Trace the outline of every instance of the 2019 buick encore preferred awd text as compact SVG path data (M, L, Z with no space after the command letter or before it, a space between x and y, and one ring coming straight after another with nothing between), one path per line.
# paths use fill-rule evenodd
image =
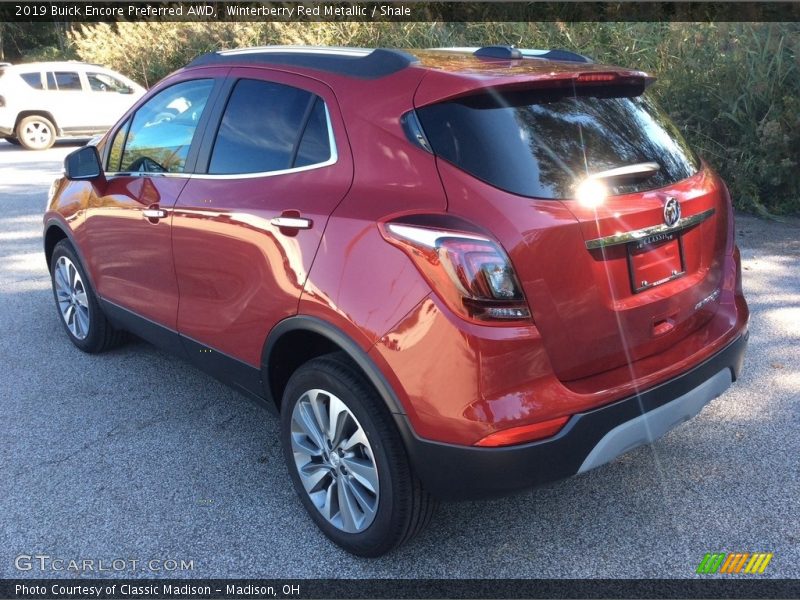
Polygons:
M75 150L65 161L65 176L54 183L44 221L44 244L60 320L73 344L87 352L100 352L119 342L125 330L170 350L278 412L289 475L309 515L329 538L352 553L373 557L396 547L426 525L438 500L502 494L590 470L680 424L729 387L739 374L747 341L748 320L729 194L723 182L692 150L645 90L654 80L643 72L603 65L571 52L494 47L414 51L271 47L224 51L202 56L156 85L95 145Z

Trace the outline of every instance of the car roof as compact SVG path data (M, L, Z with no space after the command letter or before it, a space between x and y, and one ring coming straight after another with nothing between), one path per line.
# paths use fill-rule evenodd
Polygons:
M95 64L77 61L41 61L36 62L9 64L3 68L18 70L38 70L62 68L91 67L94 68L99 68L109 70L104 67Z
M384 77L406 68L417 60L411 53L400 50L378 48L374 49L341 47L275 46L266 46L219 51L201 56L189 64L187 68L215 65L233 65L290 66L367 79Z
M556 49L520 49L510 46L410 49L292 46L263 46L219 51L200 56L190 63L187 68L216 65L223 66L233 66L237 65L294 67L365 79L374 79L388 76L406 68L430 69L470 75L480 73L487 76L494 74L505 76L517 73L573 71L576 64L584 70L596 70L591 59L572 51ZM617 68L604 66L604 70Z
M420 106L488 89L513 88L566 83L592 77L604 77L626 83L637 82L643 89L654 80L643 72L594 63L590 58L568 50L538 49L520 49L509 46L488 46L477 48L436 48L420 50L286 46L268 46L219 51L198 57L186 69L215 66L234 67L238 66L274 68L312 76L324 81L343 77L349 79L348 87L359 91L356 96L363 98L364 87L375 81L397 76L399 85L413 85L417 90L414 96L415 106ZM415 74L417 78L403 79L404 74Z

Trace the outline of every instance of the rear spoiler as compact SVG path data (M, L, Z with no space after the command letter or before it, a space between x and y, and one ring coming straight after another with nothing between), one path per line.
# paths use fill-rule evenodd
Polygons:
M430 50L471 55L483 64L477 67L466 66L463 70L451 69L431 70L426 73L415 95L414 103L417 108L431 104L494 91L521 92L538 89L562 90L575 87L608 88L631 88L631 95L641 95L656 79L641 71L598 64L588 57L568 50L554 49L524 49L501 45L495 46L434 48Z

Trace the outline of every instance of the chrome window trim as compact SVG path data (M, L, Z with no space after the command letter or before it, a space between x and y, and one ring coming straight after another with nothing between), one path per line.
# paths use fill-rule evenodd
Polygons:
M338 152L329 111L326 101L317 95L323 103L325 114L329 145L331 154L327 160L322 162L304 166L263 172L232 174L221 174L199 173L191 175L193 178L204 179L243 179L268 177L302 172L326 167L338 163Z
M325 161L304 166L265 172L234 174L216 174L183 172L179 173L159 172L106 172L106 177L124 176L139 177L187 177L199 179L243 179L267 177L302 172L330 166L338 162L338 151L329 111L325 100L321 98L325 109L326 123L328 134L328 139L331 152L331 156Z
M711 208L703 212L680 219L675 225L671 226L662 224L628 232L617 233L613 235L586 241L585 244L587 249L591 250L635 242L650 236L663 233L671 233L694 226L708 219L715 213L715 209Z
M108 178L121 176L134 177L163 177L180 178L178 177L190 178L195 176L195 174L188 172L173 173L165 172L145 172L147 171L131 172L122 171L120 172L106 172L105 175Z

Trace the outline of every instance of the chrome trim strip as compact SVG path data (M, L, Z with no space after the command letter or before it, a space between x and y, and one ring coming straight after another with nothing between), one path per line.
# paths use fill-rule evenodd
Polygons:
M586 241L585 244L587 249L591 250L639 241L643 238L662 233L670 233L689 228L694 226L708 219L715 213L715 209L711 208L703 212L680 219L676 224L670 227L665 224L662 224L628 232L617 233L613 235Z
M323 162L305 166L265 172L236 174L192 174L192 178L201 179L239 179L260 178L302 172L321 168L333 165L338 161L338 152L329 111L327 105L323 100L325 111L329 143L331 154L330 158Z
M329 111L327 105L323 100L325 111L329 143L331 154L330 158L323 162L305 166L266 172L235 174L180 173L158 172L114 172L106 173L106 177L124 176L139 177L182 177L196 179L239 179L260 178L302 172L330 166L338 162L338 152Z
M132 177L152 177L183 178L189 179L194 176L192 173L184 172L177 173L165 172L148 172L144 171L132 172L121 171L119 172L106 172L105 174L106 178L119 177L119 176Z
M400 223L387 223L386 228L395 235L418 243L430 248L436 248L439 240L443 238L465 239L485 242L490 241L485 237L472 234L443 230L435 228L421 227L413 225L408 225Z

